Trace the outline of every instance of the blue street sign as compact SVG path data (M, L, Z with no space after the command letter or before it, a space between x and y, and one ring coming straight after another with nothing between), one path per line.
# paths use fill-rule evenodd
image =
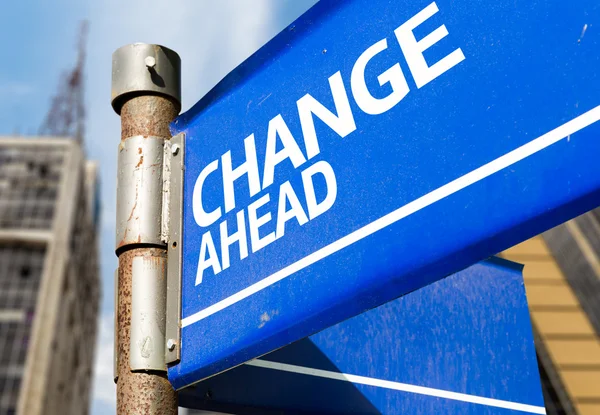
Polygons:
M558 1L518 3L506 0L485 3L419 0L348 0L319 3L235 70L172 125L173 133L185 133L186 145L183 197L181 362L169 369L169 378L177 389L238 365L440 279L600 204L600 105L600 21L600 5L595 1Z
M525 292L519 265L493 258L447 278L237 368L180 391L180 404L192 408L240 414L280 413L383 414L545 414Z

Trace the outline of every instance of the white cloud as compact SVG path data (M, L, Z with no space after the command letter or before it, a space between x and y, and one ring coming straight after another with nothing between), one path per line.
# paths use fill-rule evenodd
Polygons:
M16 81L6 81L0 84L0 101L13 101L32 94L36 91L32 84Z

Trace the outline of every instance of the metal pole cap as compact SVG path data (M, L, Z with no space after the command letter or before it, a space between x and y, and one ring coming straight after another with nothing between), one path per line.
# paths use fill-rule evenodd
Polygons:
M139 43L122 46L114 52L112 58L112 78L111 103L116 113L120 115L122 106L130 95L139 95L143 93L166 96L175 100L178 106L177 111L181 110L181 61L179 55L171 49L159 45Z

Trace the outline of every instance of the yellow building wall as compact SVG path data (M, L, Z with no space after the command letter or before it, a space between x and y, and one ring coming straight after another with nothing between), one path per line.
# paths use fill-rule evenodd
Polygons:
M524 278L532 322L552 360L574 406L580 415L600 415L600 341L575 295L541 236L537 236L504 252L501 256L505 258L525 265L524 270Z

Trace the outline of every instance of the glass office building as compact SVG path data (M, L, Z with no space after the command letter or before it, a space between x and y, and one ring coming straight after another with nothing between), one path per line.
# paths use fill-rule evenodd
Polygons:
M56 138L20 138L0 137L0 414L84 414L88 412L100 295L97 235L97 166L85 160L80 144L73 140Z

